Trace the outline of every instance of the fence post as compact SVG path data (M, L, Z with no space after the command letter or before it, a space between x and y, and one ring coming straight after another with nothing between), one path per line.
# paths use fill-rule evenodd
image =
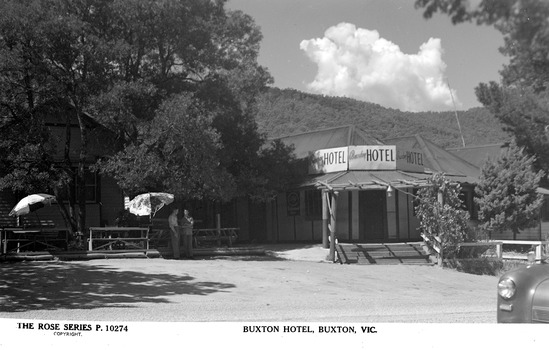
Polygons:
M437 255L437 262L439 267L443 267L443 250L442 239L440 239L440 236L435 236L434 244L439 247L439 251Z
M220 246L221 246L221 239L220 241L221 233L221 217L219 213L217 214L216 215L216 220L217 238L218 236L217 245Z
M497 242L496 249L496 254L498 259L501 260L502 258L502 245L503 245L500 241L498 244Z
M541 241L536 247L536 262L541 262Z

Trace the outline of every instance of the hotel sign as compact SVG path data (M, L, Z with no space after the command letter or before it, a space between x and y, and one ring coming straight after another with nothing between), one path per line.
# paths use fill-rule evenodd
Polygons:
M311 162L309 165L309 174L317 174L344 171L348 170L348 147L338 147L340 148L335 148L319 150L314 152Z
M422 151L418 149L397 149L397 169L405 171L420 172L424 171L424 155Z
M400 149L393 145L364 145L360 146L351 146L319 150L314 152L309 167L309 174L317 174L337 172L351 170L399 170L420 172L424 171L423 162L424 157L422 151L417 149Z
M396 146L392 145L382 145L378 146L349 146L349 170L396 170Z

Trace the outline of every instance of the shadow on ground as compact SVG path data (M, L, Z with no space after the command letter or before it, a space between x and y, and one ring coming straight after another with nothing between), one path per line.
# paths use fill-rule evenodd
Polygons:
M283 252L290 251L298 249L307 249L316 247L320 247L318 243L313 243L309 244L305 243L281 243L277 244L265 244L249 245L250 247L254 247L258 249L264 249L268 252Z
M288 260L277 256L272 252L265 252L265 255L234 255L204 256L199 259L206 260L219 260L240 261L284 261Z
M237 286L232 284L213 282L196 282L193 277L184 275L139 273L134 271L121 271L107 267L72 264L54 263L20 262L16 263L0 263L0 273L2 280L0 287L0 312L20 312L32 310L85 309L116 307L132 307L132 304L143 303L168 303L168 296L185 294L194 295L208 295L214 293L227 291Z

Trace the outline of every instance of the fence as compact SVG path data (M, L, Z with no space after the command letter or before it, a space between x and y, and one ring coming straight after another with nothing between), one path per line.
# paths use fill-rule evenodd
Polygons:
M549 252L549 241L528 241L506 240L501 240L499 241L465 242L458 245L460 247L489 247L495 247L495 257L500 260L510 259L517 260L529 260L529 255L533 255L532 259L537 263L539 263L548 258ZM439 267L440 265L441 267L444 259L444 252L442 248L442 242L440 237L434 237L434 239L430 239L422 234L421 236L426 244L432 249L432 254L436 256ZM524 246L529 246L533 248L533 252L532 249L525 253L521 252L506 252L504 248L505 245Z

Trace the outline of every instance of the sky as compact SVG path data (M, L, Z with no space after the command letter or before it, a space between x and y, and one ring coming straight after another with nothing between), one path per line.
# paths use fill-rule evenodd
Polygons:
M480 82L500 81L499 71L508 60L497 49L503 45L503 36L492 27L469 24L453 25L447 15L438 14L428 20L424 18L422 10L414 8L414 0L228 0L226 7L232 10L240 10L254 18L263 35L258 62L269 70L275 81L273 86L280 88L291 88L309 93L333 96L343 96L374 103L390 108L413 112L463 110L481 106L474 93L474 89Z

